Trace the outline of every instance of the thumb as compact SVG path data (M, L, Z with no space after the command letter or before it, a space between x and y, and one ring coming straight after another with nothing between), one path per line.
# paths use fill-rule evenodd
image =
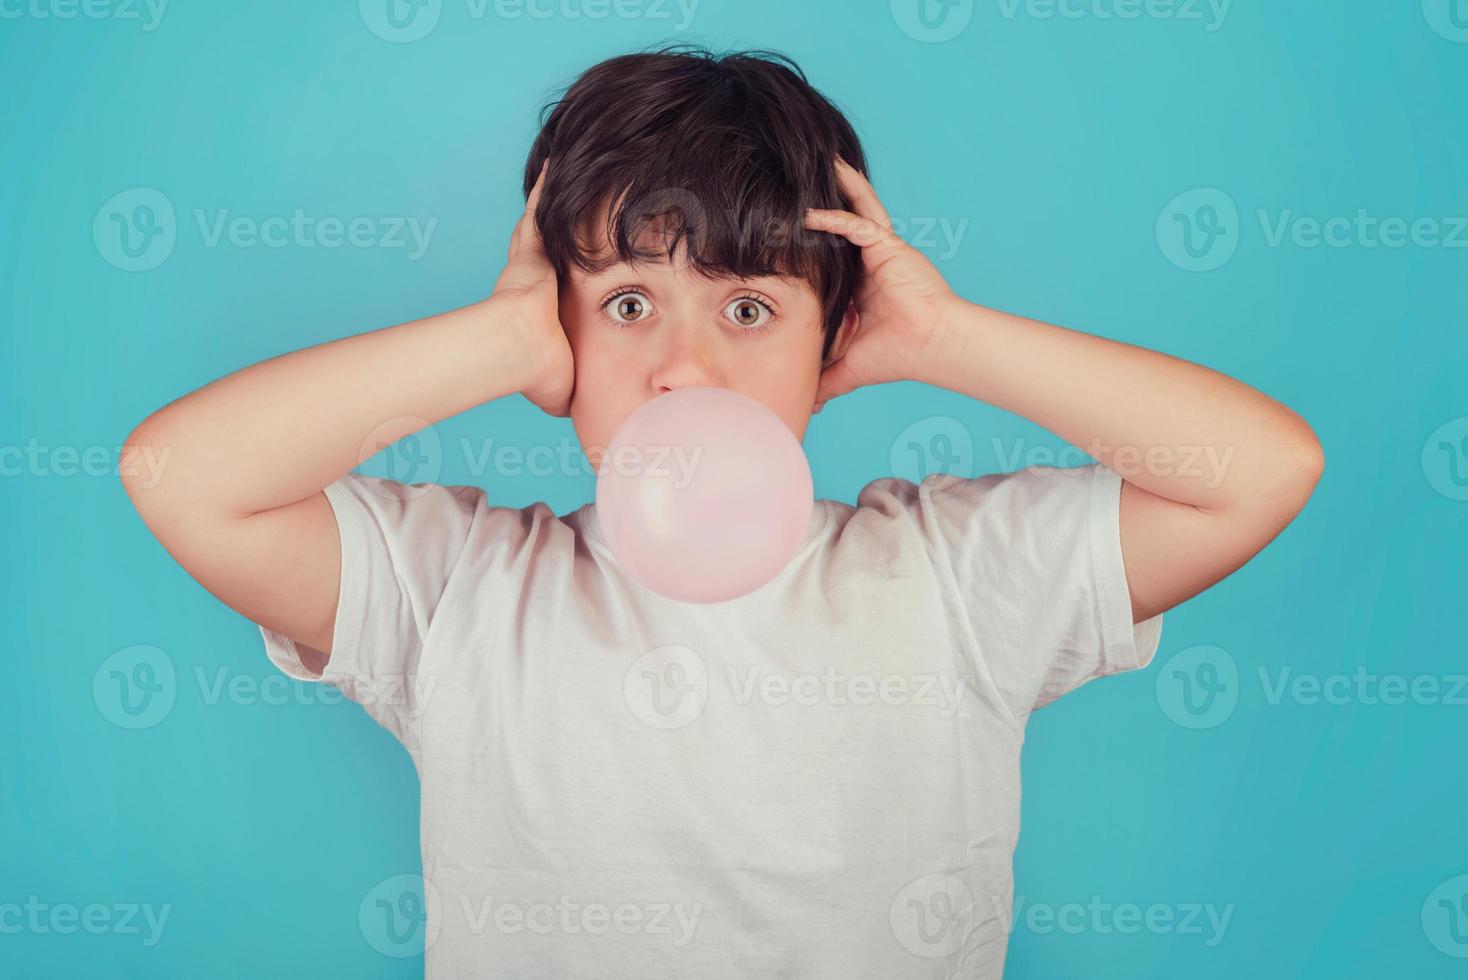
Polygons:
M829 364L822 372L819 378L816 396L817 411L829 400L848 393L862 386L862 382L851 369L843 357Z

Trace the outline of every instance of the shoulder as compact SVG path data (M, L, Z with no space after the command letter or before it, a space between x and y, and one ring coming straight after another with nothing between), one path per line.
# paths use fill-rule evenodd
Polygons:
M854 518L880 523L890 522L934 530L978 520L1030 522L1037 517L1057 517L1069 511L1083 517L1098 492L1104 493L1118 477L1104 466L1094 464L1077 467L1034 466L1015 471L971 477L933 473L916 482L902 477L878 478L867 483L858 495Z
M328 497L342 522L359 522L406 554L421 555L427 552L487 552L504 559L529 551L538 553L561 545L569 552L577 534L570 517L559 518L546 502L538 501L520 507L492 503L484 487L462 484L410 483L350 471L325 489Z

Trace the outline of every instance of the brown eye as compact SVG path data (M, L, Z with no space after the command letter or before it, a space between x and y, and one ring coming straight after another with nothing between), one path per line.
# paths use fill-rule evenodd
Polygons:
M603 308L615 323L626 324L638 322L646 316L651 307L644 295L634 291L627 291L612 297Z
M741 327L750 328L764 327L772 314L768 307L763 303L751 297L740 297L731 302L726 308L726 312L731 320Z

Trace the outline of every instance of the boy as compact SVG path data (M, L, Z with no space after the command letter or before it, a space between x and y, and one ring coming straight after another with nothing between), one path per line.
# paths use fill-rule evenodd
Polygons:
M1267 544L1303 507L1324 465L1318 440L1294 413L1245 385L1183 360L986 309L955 296L928 260L892 233L852 127L791 62L764 52L728 56L675 48L611 59L585 72L546 118L526 166L527 203L491 297L468 307L284 355L234 373L159 409L132 432L128 446L169 446L171 467L158 485L126 487L156 537L208 590L260 625L269 657L290 676L340 685L407 747L420 775L429 976L651 976L1000 977L1004 961L1018 826L1020 750L1028 714L1093 677L1147 665L1158 647L1161 613L1229 574ZM873 479L853 505L818 500L802 549L776 578L749 595L716 605L679 604L637 586L607 552L592 503L559 518L542 502L521 510L493 505L481 488L407 485L350 471L382 445L485 401L518 392L552 415L570 417L592 464L626 415L657 395L691 384L728 387L766 404L802 439L812 413L851 389L905 378L943 386L1026 416L1094 455L1098 464L973 478ZM1224 476L1166 464L1190 446L1228 452Z

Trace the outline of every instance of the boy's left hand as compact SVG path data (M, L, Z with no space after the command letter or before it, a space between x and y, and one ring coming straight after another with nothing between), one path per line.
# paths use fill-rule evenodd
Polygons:
M923 380L924 366L940 355L949 313L961 302L929 259L892 231L892 222L868 180L839 156L835 164L839 187L856 211L808 208L805 223L809 229L839 234L861 248L865 273L854 300L859 318L855 335L846 344L845 353L822 370L817 391L815 411L819 411L827 401L863 386L902 380Z

